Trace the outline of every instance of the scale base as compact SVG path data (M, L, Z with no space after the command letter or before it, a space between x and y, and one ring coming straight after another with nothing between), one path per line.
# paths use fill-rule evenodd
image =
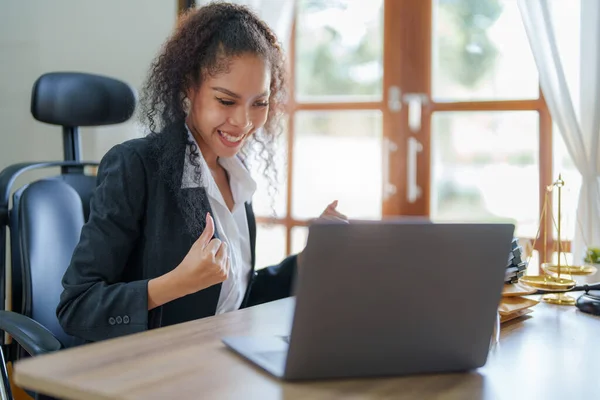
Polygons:
M566 294L562 293L553 293L551 294L547 294L542 296L542 300L547 303L557 305L574 306L576 303L576 299Z

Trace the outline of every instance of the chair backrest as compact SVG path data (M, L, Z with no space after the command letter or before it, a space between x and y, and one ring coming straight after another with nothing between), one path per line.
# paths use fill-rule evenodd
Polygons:
M23 255L40 254L38 250L21 251L21 240L32 232L22 232L24 221L29 221L29 212L35 214L43 211L20 210L23 204L29 204L43 194L48 193L50 197L63 193L59 200L64 201L75 192L79 198L79 206L84 222L89 214L89 203L96 185L96 177L85 174L85 166L98 166L98 162L85 162L80 160L79 126L102 126L118 124L127 121L134 114L137 98L135 90L126 83L116 79L99 75L75 72L52 72L40 76L33 85L31 103L31 114L37 121L62 127L63 135L64 161L27 162L11 165L0 172L0 309L4 309L5 287L5 276L6 234L10 228L12 278L10 283L12 291L11 302L13 311L25 313L32 312L36 313L44 307L33 307L28 312L28 305L38 304L36 298L38 285L23 273L33 266L34 271L38 264L22 259ZM9 199L15 179L25 171L54 167L61 167L61 175L41 181L47 190L39 189L37 183L18 189L13 195L13 206L9 209ZM47 273L52 274L52 282L48 281L48 285L60 291L61 274L54 275L58 268L53 268ZM49 235L48 239L57 237L60 232L42 229L39 235ZM63 271L69 265L71 253L62 264ZM26 199L22 199L26 191L36 192L35 196L29 194ZM32 219L29 226L37 226L38 222ZM65 195L67 186L71 186L70 195ZM44 249L50 257L54 249ZM53 308L50 316L53 324L55 312ZM4 345L4 336L0 334L0 345ZM50 295L42 288L41 296ZM43 321L34 315L33 318L46 325ZM52 331L55 329L51 325L46 327ZM75 244L79 238L79 232L77 232ZM67 242L69 238L58 238ZM61 255L67 254L61 250ZM23 265L24 262L32 265Z
M11 276L13 284L11 287L11 298L13 306L13 311L24 312L23 293L23 285L24 285L22 272L23 268L21 260L20 237L21 233L19 228L21 223L19 217L22 192L28 187L24 186L16 190L12 198L12 207L9 214L11 269ZM96 176L70 173L49 178L65 182L75 190L80 197L83 210L84 222L88 219L91 198L96 185Z
M80 195L68 184L58 179L47 179L34 182L26 186L21 194L19 204L19 240L23 280L23 313L40 323L50 330L63 345L68 346L72 339L62 329L56 316L56 310L62 290L62 277L69 264L73 251L79 240L81 229L84 223L84 215Z
M70 173L56 176L55 179L63 181L73 188L77 193L81 199L83 210L84 220L88 220L90 209L90 202L97 183L97 179L95 175L87 175L83 173Z

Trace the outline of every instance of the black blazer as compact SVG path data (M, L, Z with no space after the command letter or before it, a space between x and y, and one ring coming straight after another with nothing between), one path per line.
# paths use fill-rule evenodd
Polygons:
M210 207L204 188L181 188L185 151L188 144L186 128L182 125L144 138L131 140L113 147L103 158L99 166L97 184L91 203L89 220L84 226L70 264L63 278L63 290L57 310L57 316L65 332L77 338L75 343L97 341L214 315L221 288L221 283L148 311L147 285L149 280L173 270L183 259L204 228L206 214ZM279 265L254 271L256 232L256 224L251 204L247 203L246 208L250 233L252 268L250 280L242 305L245 307L289 296L296 267L296 256L290 256Z

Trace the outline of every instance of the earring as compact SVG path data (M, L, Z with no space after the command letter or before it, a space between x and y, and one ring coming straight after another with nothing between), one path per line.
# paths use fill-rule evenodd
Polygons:
M186 115L190 115L189 114L191 107L191 102L188 97L185 97L183 100L183 109Z

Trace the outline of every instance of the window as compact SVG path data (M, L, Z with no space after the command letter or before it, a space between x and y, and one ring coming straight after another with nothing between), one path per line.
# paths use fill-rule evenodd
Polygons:
M281 159L282 177L287 183L277 201L277 216L273 220L263 207L259 215L258 259L257 267L279 262L283 255L298 252L305 246L307 220L318 216L329 202L338 198L341 211L353 218L376 218L399 215L429 216L435 221L507 221L516 223L518 236L527 241L536 236L546 186L556 180L555 171L562 172L572 181L571 196L578 191L575 171L553 127L548 109L539 89L538 75L516 2L512 0L298 0L290 57L291 61L293 100L287 126L286 144L287 164ZM536 250L543 250L538 240Z

